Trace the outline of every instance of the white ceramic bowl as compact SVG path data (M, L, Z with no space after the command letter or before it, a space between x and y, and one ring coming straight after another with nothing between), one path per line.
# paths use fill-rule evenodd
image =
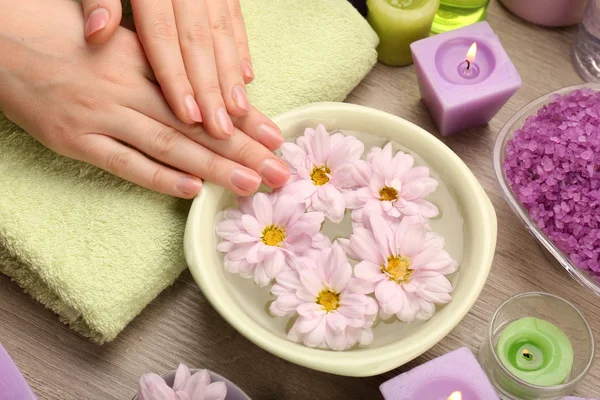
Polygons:
M297 364L317 370L347 376L370 376L387 372L421 355L448 334L465 316L476 300L484 285L491 267L495 249L497 229L495 212L489 199L471 171L448 147L426 131L403 119L375 109L344 103L316 103L293 110L274 118L286 138L292 138L302 134L305 128L323 124L329 130L347 130L370 133L397 143L422 159L447 187L462 217L463 246L459 271L451 278L454 288L452 301L441 308L432 319L423 323L381 323L375 330L375 341L368 348L355 348L342 352L310 348L286 340L286 325L283 319L271 317L268 312L268 289L254 287L250 280L244 280L224 270L221 253L216 250L218 239L214 231L217 214L232 204L233 193L214 185L206 183L200 195L194 201L188 218L184 240L186 260L194 278L204 294L223 318L242 334L257 345L277 356Z

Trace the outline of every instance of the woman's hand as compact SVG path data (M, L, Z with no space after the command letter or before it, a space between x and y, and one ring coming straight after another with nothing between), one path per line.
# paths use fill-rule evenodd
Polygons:
M289 177L289 172L270 150L254 140L261 132L254 127L265 125L274 130L269 120L252 108L247 115L236 120L237 125L246 133L238 132L226 142L207 136L199 127L182 123L173 114L153 79L153 75L135 33L118 27L112 39L102 47L87 47L80 32L84 27L81 5L63 0L22 0L17 3L7 0L0 0L0 54L11 54L0 59L0 110L49 148L63 155L93 164L125 179L156 191L184 198L191 198L201 190L201 178L228 188L241 195L249 195L257 190L261 181L272 187L282 186Z
M236 117L244 116L251 110L244 85L254 79L245 26L239 0L131 0L136 29L154 73L171 108L182 122L189 124L202 121L205 129L215 138L224 139L234 134L234 127L229 115ZM120 0L83 0L84 16L86 22L85 35L88 42L96 44L106 42L119 24L121 17Z

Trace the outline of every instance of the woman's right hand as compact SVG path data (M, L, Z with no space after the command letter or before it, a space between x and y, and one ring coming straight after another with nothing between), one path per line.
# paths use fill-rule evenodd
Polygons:
M279 131L267 118L254 109L236 121L239 130L230 140L222 141L208 136L199 127L184 124L172 113L157 84L135 33L118 27L111 41L97 48L87 47L81 33L84 28L81 5L67 0L22 0L17 3L7 0L0 0L0 54L11 54L0 59L0 110L42 143L60 154L92 164L149 189L184 198L191 198L200 191L203 179L219 184L241 195L248 195L256 191L262 181L270 187L281 187L289 177L287 169L270 150L254 139L263 132L255 127L266 125L269 129Z

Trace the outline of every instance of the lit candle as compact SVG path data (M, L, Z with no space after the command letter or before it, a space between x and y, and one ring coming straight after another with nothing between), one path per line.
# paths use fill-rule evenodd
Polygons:
M465 347L446 354L383 383L380 387L381 392L386 400L499 400L498 395L471 351Z
M503 365L514 375L524 381L539 386L550 386L563 384L570 374L573 366L573 348L566 334L552 323L534 317L525 317L511 323L503 330L496 345L496 352Z
M379 61L387 65L396 66L408 65L412 63L410 44L415 41L428 37L434 16L441 0L367 0L368 12L368 21L379 36L380 42L377 49Z
M463 28L427 38L411 44L411 48L422 98L436 123L441 135L445 136L488 123L505 103L521 86L520 76L494 33L487 22L481 22Z

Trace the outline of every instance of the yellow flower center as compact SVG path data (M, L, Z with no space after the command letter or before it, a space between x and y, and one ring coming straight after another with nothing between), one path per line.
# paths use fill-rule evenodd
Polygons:
M321 186L329 182L329 178L326 174L330 174L331 170L326 166L323 166L319 167L315 166L312 171L311 174L311 179L316 186Z
M387 265L382 266L382 272L388 275L389 280L393 281L399 284L404 284L409 282L410 278L414 271L414 270L410 268L411 264L411 261L409 257L393 256L389 256L387 261Z
M398 198L398 192L395 188L386 186L379 191L380 199L382 201L396 201Z
M285 238L285 230L277 225L271 225L266 227L265 227L262 233L262 242L269 246L278 246Z
M317 303L322 306L328 312L337 310L340 306L340 294L335 292L330 289L324 289L318 294L317 299Z

